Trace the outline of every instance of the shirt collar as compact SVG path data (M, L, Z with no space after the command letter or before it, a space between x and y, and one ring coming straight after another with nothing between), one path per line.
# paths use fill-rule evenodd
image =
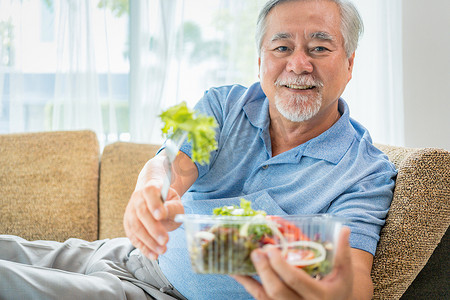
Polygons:
M319 159L323 159L335 164L339 162L353 142L356 132L350 122L349 109L347 103L340 97L338 104L338 109L341 114L340 119L331 127L320 135L308 141L302 155Z
M251 87L256 89L256 93L252 93L252 98L243 106L243 110L247 117L251 125L259 129L259 135L263 142L268 157L271 157L272 155L270 136L269 129L270 120L269 113L269 102L258 83Z
M261 86L258 83L250 87L248 93L252 89L256 89L256 92L252 93L253 96L247 102L243 107L243 109L249 121L253 126L258 128L264 131L268 128L270 122L269 113L269 102L267 98L262 90Z

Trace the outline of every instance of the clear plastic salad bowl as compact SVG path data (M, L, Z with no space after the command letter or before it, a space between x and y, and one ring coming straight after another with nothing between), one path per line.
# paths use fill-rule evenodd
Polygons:
M339 233L345 220L334 216L326 215L310 215L270 216L258 215L249 217L245 216L186 215L177 215L175 221L183 223L185 228L187 244L194 272L198 273L221 274L242 274L251 275L257 274L250 258L251 252L257 248L273 246L280 248L283 255L289 263L303 269L312 276L321 278L329 273L333 267Z

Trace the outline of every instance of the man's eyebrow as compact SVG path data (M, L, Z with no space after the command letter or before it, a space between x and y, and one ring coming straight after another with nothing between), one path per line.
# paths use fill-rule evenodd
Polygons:
M272 42L274 42L280 40L290 39L292 38L292 34L284 32L279 32L272 36L271 41Z
M317 31L319 32L314 32L309 35L310 40L311 39L315 39L325 41L335 41L335 38L330 34L326 32L322 31ZM274 34L271 39L271 42L274 42L280 40L292 39L293 37L294 36L290 33L283 32L279 32L279 33Z
M316 39L326 41L333 41L335 40L333 36L330 34L326 32L318 31L320 32L314 32L309 35L310 38L312 39Z

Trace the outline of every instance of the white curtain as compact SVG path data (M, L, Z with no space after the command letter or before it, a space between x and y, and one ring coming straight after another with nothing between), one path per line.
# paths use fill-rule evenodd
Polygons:
M404 140L403 94L402 35L402 25L401 0L355 0L354 2L361 13L365 27L365 31L356 53L353 77L343 95L350 107L351 116L368 128L374 142L403 146Z
M57 62L53 108L52 130L92 129L101 137L103 133L101 106L99 96L99 85L96 67L96 58L92 15L93 11L92 1L86 0L60 1L57 26Z
M177 60L176 45L180 43L178 39L183 37L176 34L182 19L183 0L156 0L154 1L130 1L130 8L131 48L130 65L130 133L133 141L147 143L151 142L156 143L161 142L161 136L160 125L158 116L164 107L177 103L168 98L168 94L178 90L178 82L177 78L171 80L170 76L177 73L179 60Z
M22 12L22 3L16 2L10 2L2 1L0 4L0 66L0 125L3 131L10 132L21 132L25 131L25 126L23 116L25 113L22 69L23 65L22 56L20 52L22 47L17 47L14 50L13 38L16 44L23 44L24 40L22 34L25 21ZM13 56L13 49L15 52Z
M104 1L79 0L75 1L69 0L0 0L0 133L58 130L67 130L90 129L96 132L101 145L121 139L129 140L129 135L120 135L121 131L126 133L127 128L118 128L121 123L128 127L128 118L120 123L116 113L120 106L122 114L128 107L128 91L127 80L129 69L127 56L126 41L128 15L126 6L119 12L106 5ZM114 16L125 11L126 18Z
M96 131L102 144L120 140L148 143L162 142L158 114L170 105L185 101L192 107L209 87L237 83L248 86L257 80L257 54L254 36L257 13L266 0L160 0L130 1L130 19L114 16L118 4L124 5L121 11L128 16L128 1L51 0L0 0L0 133L13 132L88 128ZM353 77L343 96L350 105L351 115L369 129L375 142L403 145L403 122L401 0L354 0L362 15L365 25L365 33L357 51ZM110 7L99 9L101 3L114 3ZM124 36L121 43L115 41L120 35ZM128 38L129 46L122 45ZM48 25L52 30L42 30Z

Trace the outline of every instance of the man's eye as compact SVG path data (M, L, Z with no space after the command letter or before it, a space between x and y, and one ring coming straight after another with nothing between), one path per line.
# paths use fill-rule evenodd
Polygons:
M328 49L322 46L317 46L316 48L315 46L312 50L312 52L320 52L318 53L328 51Z
M285 46L280 46L276 48L275 47L275 51L281 52L285 52L289 50L289 48Z

